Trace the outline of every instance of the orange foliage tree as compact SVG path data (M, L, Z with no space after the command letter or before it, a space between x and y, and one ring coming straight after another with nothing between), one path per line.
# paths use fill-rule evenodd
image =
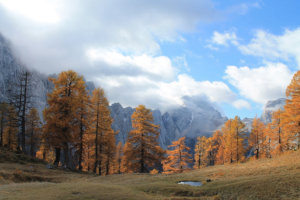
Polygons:
M264 130L265 126L263 122L258 118L256 118L258 117L254 118L252 125L252 129L250 134L248 142L249 142L249 147L253 149L255 152L256 159L259 159L262 153L263 153L262 148L263 150L263 144L265 139L264 136Z
M124 149L124 153L125 157L130 163L130 168L133 172L137 172L144 173L150 170L150 168L155 166L159 162L163 155L163 151L158 143L159 131L159 126L153 123L153 117L151 111L143 105L139 105L136 109L132 116L132 124L133 130L129 132L127 141L128 145L126 149Z
M52 93L48 94L48 100L47 98L48 107L44 111L44 119L46 122L44 129L46 131L48 140L53 148L54 146L56 154L55 165L58 165L60 158L60 151L62 147L64 154L64 163L65 167L70 168L74 168L74 167L69 156L73 154L70 153L70 148L72 148L76 145L78 138L78 121L79 121L77 112L79 108L80 103L79 98L80 91L85 87L85 84L82 76L78 76L77 72L70 70L59 73L58 78L51 78L50 80L53 82L54 86Z
M287 149L299 149L300 147L300 71L299 71L294 74L293 78L290 83L286 90L286 104L284 108L285 109L284 116L284 123L285 135L284 133L285 147Z
M115 152L115 133L111 127L113 121L110 114L109 105L108 101L102 88L98 88L93 91L91 102L91 114L90 118L91 126L89 131L95 134L95 142L93 147L95 154L94 166L93 170L96 174L97 170L99 175L104 174L103 168L108 175L112 169Z
M192 162L191 154L188 151L191 149L185 145L185 137L181 137L183 138L179 138L179 140L175 141L174 140L170 146L169 144L168 148L171 148L171 150L167 150L167 158L162 162L163 166L163 169L164 173L168 173L166 174L177 172L182 172L186 169L188 168L188 164Z
M194 159L195 160L194 167L195 169L199 169L203 166L206 166L206 159L205 157L207 149L207 138L204 136L200 137L198 137L196 142L194 152L195 150Z
M35 157L35 152L39 147L40 141L40 136L42 132L42 124L40 120L39 114L36 108L32 108L29 112L26 117L26 136L30 139L26 141L30 148L30 152L29 150L31 156Z

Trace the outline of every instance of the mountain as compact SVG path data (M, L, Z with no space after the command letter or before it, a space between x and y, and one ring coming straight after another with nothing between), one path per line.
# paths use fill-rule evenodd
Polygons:
M184 97L184 106L174 108L163 113L159 110L153 110L154 123L160 126L159 144L165 149L173 141L181 137L186 136L189 143L192 145L194 140L197 136L210 135L224 123L228 119L222 116L218 110L209 102L202 98L196 97ZM27 69L14 55L9 43L0 33L0 102L7 101L9 95L7 93L8 88L17 84L19 76L26 70L31 72L32 97L33 95L32 106L37 107L42 117L42 111L46 105L47 95L53 88L53 84L47 79L50 77L55 77L58 75L50 75L48 76L32 70ZM116 137L117 141L121 141L125 143L128 133L132 129L131 120L131 116L134 111L134 108L128 107L124 108L118 103L114 103L110 107L112 117L114 121L112 126L114 130L119 131L119 133ZM93 82L86 82L87 90L92 91L95 87Z
M171 144L171 142L180 138L181 137L186 136L188 140L193 140L188 142L192 145L193 141L197 136L210 135L217 129L221 127L228 118L222 116L210 103L204 100L185 97L186 102L185 106L179 107L166 112L163 114L158 110L152 110L154 121L154 123L160 126L160 130L159 143L162 148L167 148L167 146ZM125 143L128 134L131 129L132 131L131 120L131 116L134 111L134 109L130 107L123 108L119 103L115 103L110 106L111 112L111 116L113 117L114 121L112 126L114 130L118 131L119 129L119 133L117 136L117 141L122 141L120 142Z
M278 110L279 109L283 109L285 104L286 99L284 98L278 98L280 99L272 100L268 101L265 106L264 109L263 113L261 117L261 118L264 123L268 123L271 122L272 114L273 112Z

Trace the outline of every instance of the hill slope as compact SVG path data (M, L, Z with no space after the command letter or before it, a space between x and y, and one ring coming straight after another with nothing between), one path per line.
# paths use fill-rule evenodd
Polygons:
M212 199L300 199L300 151L293 152L271 159L264 159L257 161L251 161L247 163L230 165L209 167L180 174L168 175L131 174L123 175L114 175L103 177L96 176L91 174L78 173L56 169L47 169L44 163L23 158L21 162L15 163L13 159L7 159L9 156L1 160L0 167L0 199L109 199ZM177 184L177 182L183 180L200 181L204 183L202 187L195 187ZM5 155L14 154L5 151ZM207 183L206 179L211 179L212 181ZM4 158L3 151L0 157Z

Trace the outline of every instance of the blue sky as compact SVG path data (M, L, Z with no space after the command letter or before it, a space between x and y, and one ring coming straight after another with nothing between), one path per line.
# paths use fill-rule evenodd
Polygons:
M27 66L48 74L70 69L74 69L99 86L104 88L111 103L118 102L125 106L135 106L142 104L154 109L158 108L165 111L174 107L185 105L184 96L196 96L211 102L226 116L231 117L238 115L242 118L260 116L264 105L267 101L283 97L294 72L298 70L300 61L300 31L299 14L300 2L295 0L286 1L272 0L243 1L231 0L222 1L218 0L155 0L151 1L139 0L82 1L78 0L12 0L8 1L0 0L0 32L9 39L17 55Z

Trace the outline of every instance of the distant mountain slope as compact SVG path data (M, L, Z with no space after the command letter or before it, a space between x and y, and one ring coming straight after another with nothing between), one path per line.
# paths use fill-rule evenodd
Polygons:
M273 112L278 110L279 109L283 109L285 104L286 99L284 98L278 98L280 99L272 100L268 101L265 106L264 109L263 113L261 117L261 118L264 123L268 123L271 122L272 114Z

